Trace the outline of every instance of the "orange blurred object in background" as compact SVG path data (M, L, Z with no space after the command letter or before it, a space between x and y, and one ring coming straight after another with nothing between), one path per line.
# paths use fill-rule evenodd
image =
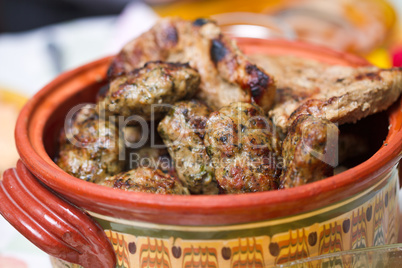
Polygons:
M267 8L264 12L273 16L290 25L295 31L299 39L329 46L335 49L345 51L361 54L366 54L385 43L390 35L392 30L395 25L396 15L392 7L384 1L376 0L336 0L332 1L312 0L306 0L300 1L292 0L284 1L276 7Z
M0 115L1 113L0 122L1 127L0 136L0 178L5 170L14 166L16 162L19 158L15 145L14 138L14 131L15 125L19 111L26 102L27 98L13 92L9 90L5 90L0 87Z
M172 4L154 7L155 11L162 16L178 16L188 19L192 19L224 13L239 12L251 12L265 14L277 23L279 28L289 28L293 30L295 39L323 45L339 50L366 56L370 61L382 67L390 67L391 63L390 56L386 49L393 42L396 23L396 13L390 4L384 0L333 0L329 1L317 0L259 0L255 1L233 0L221 0L217 1L205 0L203 1L195 1L177 2ZM241 23L245 23L241 13L233 13L233 24L238 19ZM248 19L247 25L259 25L261 18L256 16L254 23Z

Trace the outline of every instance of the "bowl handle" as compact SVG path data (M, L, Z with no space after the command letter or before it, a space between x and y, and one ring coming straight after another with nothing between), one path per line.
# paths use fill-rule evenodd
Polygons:
M0 180L0 214L23 235L39 248L50 255L72 263L76 263L84 267L115 267L116 263L116 257L112 246L102 228L86 213L61 197L38 181L29 171L21 161L18 161L16 169L10 169L5 171L2 180Z

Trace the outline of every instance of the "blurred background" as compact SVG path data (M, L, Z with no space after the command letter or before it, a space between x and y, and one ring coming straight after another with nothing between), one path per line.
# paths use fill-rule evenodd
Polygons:
M203 17L211 17L217 20L227 34L234 36L261 38L280 38L310 42L359 55L380 67L402 66L402 0L248 0L131 0L0 0L0 177L4 170L15 165L18 155L14 146L13 129L19 110L29 98L60 73L105 56L117 53L124 44L152 26L159 16L178 16L188 19ZM21 236L0 216L0 268L11 267L51 267L47 255L38 250Z
M100 57L116 53L123 44L149 28L159 16L178 16L188 19L211 16L224 26L226 32L233 35L261 38L276 38L299 39L362 55L377 65L384 67L401 64L399 52L402 48L402 36L397 16L402 13L402 1L398 0L265 0L244 1L239 0L74 0L0 0L0 86L29 97L59 73Z
M178 16L188 19L211 16L224 26L226 32L236 36L244 36L260 38L275 38L298 39L329 46L335 49L360 54L381 67L389 67L398 63L398 48L402 46L402 36L398 35L399 31L398 14L402 14L402 0L332 0L328 1L314 0L256 0L252 1L234 0L64 0L1 0L0 5L0 86L30 96L59 73L103 56L116 53L123 44L149 28L159 16Z

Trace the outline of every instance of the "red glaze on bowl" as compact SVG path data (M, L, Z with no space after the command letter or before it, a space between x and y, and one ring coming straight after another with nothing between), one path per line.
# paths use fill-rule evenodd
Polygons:
M76 104L94 101L96 92L104 82L107 68L111 58L104 58L61 75L45 87L31 99L21 112L17 123L15 136L18 150L22 161L29 171L44 184L73 204L94 214L131 221L180 226L220 226L264 221L302 214L324 208L352 197L376 185L395 169L401 157L402 145L402 105L400 101L389 110L390 127L388 136L382 148L367 161L338 175L313 183L295 188L278 191L235 195L205 196L170 196L128 192L111 189L77 179L67 174L51 160L57 149L57 138L67 112ZM247 54L256 53L295 55L333 64L356 66L369 65L365 60L355 56L301 43L276 40L272 41L256 39L239 39L238 44Z

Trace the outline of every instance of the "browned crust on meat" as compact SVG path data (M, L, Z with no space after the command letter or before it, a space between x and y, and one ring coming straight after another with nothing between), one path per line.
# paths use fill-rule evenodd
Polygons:
M162 172L161 170L144 167L139 167L139 168L126 172L118 174L114 176L107 179L100 184L111 188L120 189L128 191L139 192L153 193L160 194L176 194L183 195L188 194L188 190L181 185L179 180L169 175Z
M171 20L162 20L149 30L137 38L127 44L113 60L108 70L108 77L113 78L143 66L146 62L151 61L165 60L170 50L177 46L179 40L178 31L175 24L178 19L173 19Z
M281 154L280 149L280 142L271 122L265 117L262 109L255 104L241 103L234 103L229 106L225 107L211 114L206 126L205 144L209 155L215 168L215 175L222 192L227 193L241 193L274 190L278 188L278 179L280 170L278 168L278 156Z
M320 180L333 175L334 167L338 160L338 156L337 151L339 131L337 127L328 120L319 118L307 114L303 114L294 119L290 127L282 146L282 154L284 167L281 176L281 187L286 188L290 188Z
M64 129L60 136L60 151L56 161L57 165L62 169L71 175L84 180L93 182L97 182L105 178L113 175L122 171L125 163L119 159L119 154L123 149L124 143L121 137L119 129L115 125L114 120L107 120L100 118L94 109L84 108L76 114L72 120L72 124L68 128ZM64 130L68 131L66 134Z
M276 101L273 108L269 113L275 125L284 133L296 117L301 114L311 114L317 117L321 117L340 124L355 122L367 116L384 110L397 100L402 91L402 72L400 68L382 69L375 67L359 67L335 66L308 59L289 56L276 56L256 55L251 58L259 63L270 73L275 76L278 89Z
M308 99L301 104L289 117L288 122L292 122L299 114L310 114L319 117L328 119L332 122L341 124L348 123L353 123L367 116L387 109L391 104L395 102L402 92L402 76L401 69L397 68L391 69L378 69L373 72L370 70L376 67L370 67L367 73L364 68L358 69L359 73L349 82L345 79L341 82L345 84L346 90L344 94L332 96L326 99ZM360 82L361 85L355 84Z
M196 70L192 68L186 63L174 63L158 61L148 62L142 67L120 76L112 80L108 89L101 103L105 108L108 113L127 117L135 115L140 116L145 120L156 120L162 118L168 110L170 105L179 100L188 98L193 96L199 88L200 80L200 76Z
M198 70L201 76L201 91L197 94L199 98L205 100L208 105L215 109L239 101L259 104L264 110L268 110L272 105L275 97L275 80L261 68L250 62L237 47L236 43L223 35L216 23L210 20L197 20L193 22L183 20L176 18L167 18L161 20L147 32L126 45L113 61L107 74L112 78L121 75L141 66L149 61L172 61L187 62L194 68Z
M209 108L199 100L191 100L189 101L182 101L175 104L173 110L158 124L158 131L168 149L169 153L174 161L178 177L189 190L193 194L218 194L218 187L215 179L213 167L205 147L204 142L205 128L208 117L211 112Z
M212 40L211 49L211 58L223 78L232 83L239 84L243 90L247 91L247 95L251 96L251 100L266 110L271 107L275 98L276 87L275 80L262 69L248 60L244 54L242 54L233 41L225 37L221 34L217 39Z

